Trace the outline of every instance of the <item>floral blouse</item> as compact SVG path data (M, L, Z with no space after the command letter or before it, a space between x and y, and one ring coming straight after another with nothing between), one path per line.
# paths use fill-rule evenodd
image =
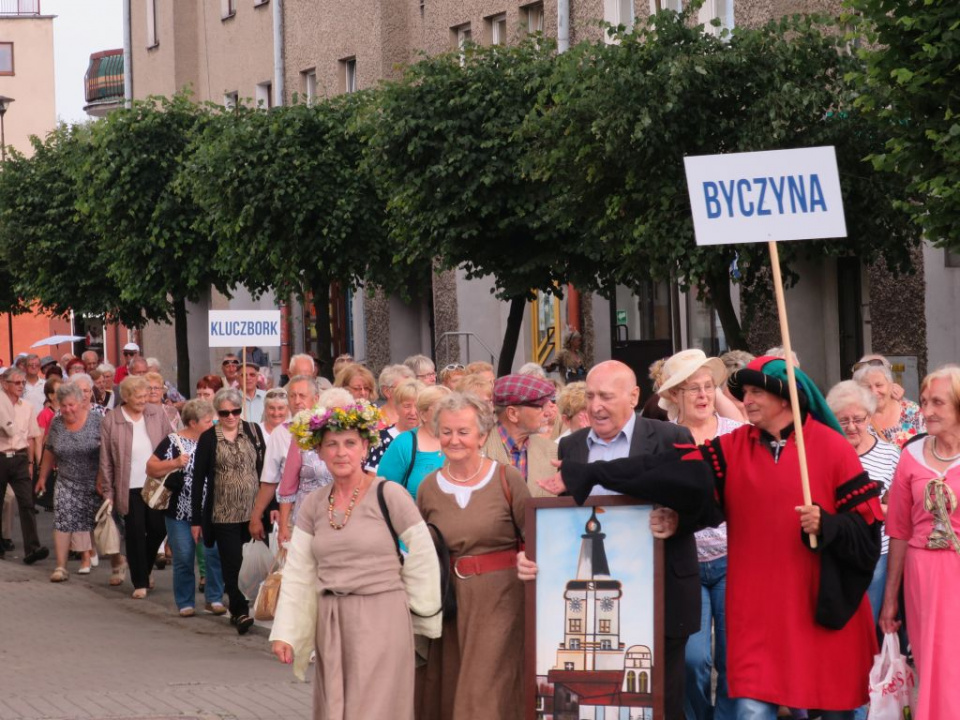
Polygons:
M917 435L926 432L925 420L918 405L911 401L904 399L900 401L901 409L899 423L884 430L874 430L877 436L902 448L904 444Z

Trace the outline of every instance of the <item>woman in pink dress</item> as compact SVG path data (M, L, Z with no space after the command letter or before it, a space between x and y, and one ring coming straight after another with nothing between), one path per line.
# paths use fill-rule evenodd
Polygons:
M957 618L957 599L960 595L960 439L960 367L944 367L927 376L922 383L920 404L929 434L907 444L904 448L892 484L888 508L887 533L890 538L888 573L880 624L885 633L898 630L898 591L903 578L908 627L919 678L919 698L913 717L917 720L940 720L960 717L960 665L955 662L956 647L960 647L960 623Z

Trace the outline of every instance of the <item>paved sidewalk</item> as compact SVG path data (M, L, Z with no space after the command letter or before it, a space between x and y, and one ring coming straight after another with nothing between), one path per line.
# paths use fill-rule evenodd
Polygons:
M18 524L12 536L19 547L0 562L0 720L135 718L180 718L293 719L311 717L312 685L296 681L289 666L280 665L269 652L266 630L256 627L245 637L240 637L226 619L201 614L191 619L179 619L172 598L170 568L154 573L157 587L146 601L131 600L129 580L122 588L108 588L109 564L104 562L88 576L75 575L78 563L70 562L71 580L56 585L47 579L54 566L53 557L32 567L23 565ZM50 546L52 515L39 513L41 537Z

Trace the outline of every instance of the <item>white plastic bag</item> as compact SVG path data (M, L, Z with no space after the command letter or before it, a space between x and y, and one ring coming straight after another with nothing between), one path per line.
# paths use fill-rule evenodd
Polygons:
M251 540L243 546L243 558L238 578L238 588L251 602L256 598L260 585L266 578L270 571L274 561L274 556L267 544L261 541Z
M870 701L868 717L872 720L903 720L910 717L916 705L917 681L915 673L900 652L899 639L895 633L885 635L880 653L876 656L869 678L869 693Z

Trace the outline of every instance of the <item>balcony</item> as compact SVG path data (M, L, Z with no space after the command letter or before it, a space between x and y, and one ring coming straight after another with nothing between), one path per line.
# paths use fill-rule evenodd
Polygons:
M83 109L91 116L102 117L112 110L123 105L124 97L124 74L123 53L122 49L115 49L95 53L90 56L90 61L84 80L86 105Z
M41 0L0 0L0 17L7 16L37 16L41 15Z

